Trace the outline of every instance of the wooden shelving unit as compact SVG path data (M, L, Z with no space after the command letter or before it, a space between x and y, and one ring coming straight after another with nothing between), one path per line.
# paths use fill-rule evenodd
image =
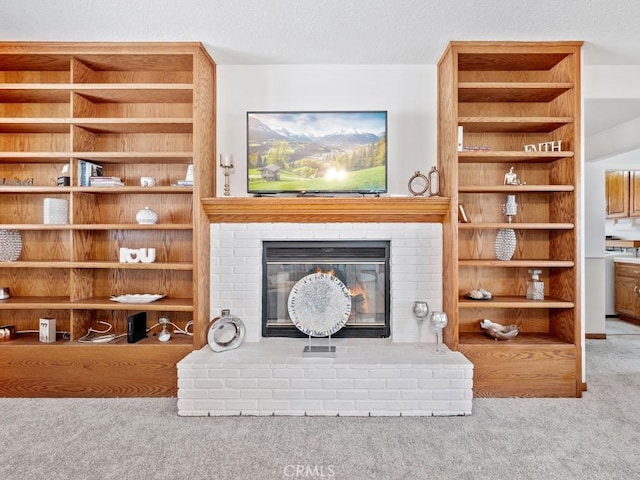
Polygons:
M450 321L445 333L445 341L452 349L462 351L474 364L474 395L479 396L546 396L579 397L583 392L578 248L580 167L580 42L451 42L439 63L438 143L440 171L444 180L443 194L451 198L449 219L444 226L444 307ZM522 331L511 341L498 342L483 336L478 323L485 318L504 324L518 324ZM517 248L510 261L497 260L494 245L498 229L511 228L516 232ZM545 288L545 300L539 301L526 299L526 285L529 269L541 269ZM510 225L502 212L506 195L515 195L519 212ZM464 298L465 292L481 287L493 293L492 301L475 301ZM561 151L524 151L526 146L561 141ZM522 185L503 185L504 173L513 165ZM457 151L458 127L462 125L464 146L477 149ZM459 205L463 205L470 223L456 222Z
M199 43L0 43L0 179L30 181L29 185L0 185L0 228L20 231L23 247L17 262L0 262L0 283L11 288L12 298L0 301L0 325L14 325L18 332L37 331L40 317L56 317L59 334L56 344L40 344L35 333L19 333L16 340L0 343L0 368L5 374L0 385L0 396L171 396L177 393L176 363L194 348L205 346L209 313L209 225L199 198L215 196L215 91L215 64ZM193 321L193 336L174 335L168 343L160 343L152 336L136 344L127 344L126 337L113 345L78 343L90 328L104 331L106 321L117 335L126 334L126 317L139 311L147 311L149 328L163 315L183 329ZM80 187L77 168L82 160L102 164L106 176L120 177L126 185L121 187ZM67 199L69 206L69 224L43 224L44 198ZM156 247L155 263L119 263L119 248ZM150 304L126 304L110 301L111 296L133 293L160 293L166 297ZM158 213L159 221L153 225L139 225L135 219L136 212L147 205ZM177 180L184 179L189 165L194 164L195 186L175 187ZM56 186L56 178L62 176L63 167L69 168L70 186ZM141 176L157 178L157 187L140 187Z

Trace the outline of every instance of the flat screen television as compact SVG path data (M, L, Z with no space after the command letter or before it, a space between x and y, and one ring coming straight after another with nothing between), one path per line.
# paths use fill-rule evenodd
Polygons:
M318 194L350 193L355 194L378 194L387 192L387 111L290 111L286 112L247 112L247 191L253 194L301 193Z

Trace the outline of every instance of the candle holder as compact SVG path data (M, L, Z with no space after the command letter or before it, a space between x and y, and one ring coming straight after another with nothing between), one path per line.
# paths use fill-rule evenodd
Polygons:
M220 154L220 167L223 168L225 180L224 181L224 196L230 196L229 170L233 168L233 158L230 156L225 156L222 154Z

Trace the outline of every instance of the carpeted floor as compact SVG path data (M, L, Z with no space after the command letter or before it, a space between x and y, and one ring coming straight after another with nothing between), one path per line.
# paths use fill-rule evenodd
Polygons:
M466 417L392 418L299 417L177 417L175 399L0 399L2 413L0 478L9 480L60 479L314 479L358 480L451 479L465 480L640 479L640 327L611 319L607 323L607 340L587 340L586 357L588 390L581 399L474 399L474 414Z

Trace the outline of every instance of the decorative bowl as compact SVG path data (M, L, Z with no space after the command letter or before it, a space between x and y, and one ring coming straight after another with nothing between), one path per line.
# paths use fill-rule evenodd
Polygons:
M505 326L498 323L493 322L487 319L485 319L480 322L481 332L486 335L495 340L507 340L512 339L517 336L520 330L519 326L515 324L507 325Z
M139 304L146 303L151 303L165 297L165 295L157 294L125 294L127 295L113 296L110 299L110 300L121 303L135 303Z

